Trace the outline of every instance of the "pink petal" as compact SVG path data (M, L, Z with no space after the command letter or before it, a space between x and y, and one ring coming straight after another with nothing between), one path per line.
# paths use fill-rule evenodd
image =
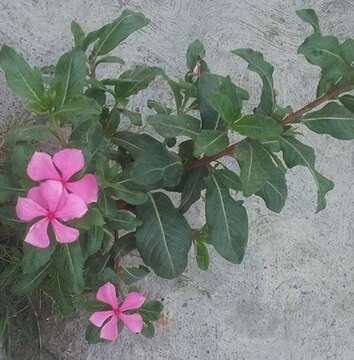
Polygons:
M55 219L52 219L51 222L56 238L56 240L60 243L69 243L73 242L77 240L79 236L79 230L71 227L65 226Z
M111 341L117 340L118 336L117 317L112 317L102 328L100 333L100 337L103 339Z
M53 212L57 209L57 206L63 194L63 185L58 181L52 180L48 180L40 184L40 192L43 200L47 205L47 209Z
M31 199L38 204L44 208L45 208L48 206L42 197L40 190L40 186L37 186L30 189L27 194L27 198Z
M90 322L94 325L98 327L101 327L105 321L109 318L114 315L114 312L112 311L97 311L99 312L94 312L89 319Z
M47 230L48 228L49 220L45 218L33 224L30 228L24 240L27 243L39 248L47 248L49 245L49 239Z
M19 219L23 221L28 222L38 217L42 217L46 215L47 211L41 206L36 202L32 200L32 199L19 197L17 201L16 209L16 213Z
M55 165L60 171L64 179L64 180L68 180L75 174L81 170L84 166L84 157L82 151L77 149L65 149L56 153L53 157L53 161Z
M88 203L97 202L98 187L96 178L95 176L91 174L87 174L81 179L75 182L68 182L66 185L67 190L68 190L78 196L82 199L88 204Z
M107 304L111 305L113 309L117 309L118 305L116 291L115 287L112 283L108 282L99 288L99 289L96 295L97 300Z
M72 194L64 194L62 199L57 208L55 214L56 218L62 219L62 220L66 221L77 218L81 218L88 210L86 203L82 199L76 195Z
M119 317L123 322L126 327L132 332L135 333L139 333L142 331L143 327L143 319L141 315L139 314L133 314L129 315L125 314L120 314Z
M130 292L126 297L124 301L120 307L120 310L123 311L132 310L137 309L141 307L145 301L145 296L144 298L143 294L136 292Z
M60 179L59 175L53 164L51 156L49 154L41 152L35 152L32 157L27 167L27 174L32 180L36 181L40 181L49 179L56 180Z

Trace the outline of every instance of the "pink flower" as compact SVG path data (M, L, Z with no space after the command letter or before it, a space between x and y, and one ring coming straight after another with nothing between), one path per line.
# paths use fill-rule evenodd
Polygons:
M40 186L30 189L26 198L19 197L16 206L17 217L25 222L30 222L34 219L41 218L31 226L26 236L24 241L36 247L45 248L49 246L48 225L51 224L57 241L61 243L70 243L78 239L79 233L77 229L64 225L58 220L67 221L76 218L81 218L87 211L87 206L81 198L73 194L69 194L63 189L63 185L57 181L49 180L40 184Z
M100 287L96 295L96 299L111 306L113 310L95 312L89 319L92 324L98 327L102 327L100 334L101 339L113 341L117 339L118 335L118 320L121 320L130 331L134 333L140 333L143 328L143 319L141 315L136 313L132 314L126 314L126 311L139 309L143 305L145 298L141 293L135 292L129 293L122 304L118 305L115 286L112 283L108 282Z
M58 152L51 157L49 154L42 152L35 152L32 157L27 167L27 174L33 181L56 180L61 182L65 190L78 196L87 203L97 202L98 187L96 177L92 174L87 174L77 181L69 181L71 177L84 168L84 157L82 151L77 149L65 149Z

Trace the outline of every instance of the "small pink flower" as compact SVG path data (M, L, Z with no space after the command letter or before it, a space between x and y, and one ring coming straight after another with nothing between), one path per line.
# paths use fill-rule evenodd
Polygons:
M108 282L100 287L96 295L97 300L111 306L113 310L95 312L89 319L92 324L98 327L102 327L100 334L101 339L113 341L117 339L118 335L118 320L121 320L130 331L134 333L140 333L143 328L143 319L141 315L136 313L132 314L126 314L126 311L131 310L138 310L143 304L146 298L140 293L136 292L132 292L128 294L123 302L119 306L117 299L115 286L112 283Z
M77 181L69 181L71 177L84 168L84 157L82 151L77 149L65 149L58 152L51 157L49 154L42 152L35 152L32 157L27 167L27 174L33 181L55 180L60 181L65 189L65 190L78 196L87 203L97 202L98 187L96 177L92 174L87 174Z
M76 218L81 218L87 211L87 206L81 198L73 194L69 194L63 189L63 185L57 181L49 180L40 184L40 186L30 189L26 198L19 197L16 206L16 211L18 218L25 222L31 222L33 219L41 217L41 219L34 223L30 228L26 236L24 241L36 247L45 248L49 246L48 225L51 224L57 241L61 243L70 243L78 239L79 234L79 230L64 225L58 220L67 221Z

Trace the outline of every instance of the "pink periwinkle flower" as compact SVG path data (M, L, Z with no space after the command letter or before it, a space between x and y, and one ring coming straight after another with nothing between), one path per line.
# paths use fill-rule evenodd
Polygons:
M84 157L82 151L78 149L64 149L56 153L52 157L48 154L43 152L35 152L32 157L27 167L27 174L31 179L35 181L56 180L61 182L65 190L78 196L88 204L97 201L98 187L96 177L92 174L87 174L77 181L70 181L71 178L77 173L84 168Z
M133 333L140 333L143 328L143 319L141 315L136 313L128 314L125 312L138 309L143 305L145 298L140 292L133 292L129 293L121 304L118 303L115 286L112 283L108 282L100 287L96 295L97 300L106 304L110 305L112 309L107 311L100 311L93 313L89 320L94 325L102 328L100 332L100 337L106 340L113 341L117 339L118 335L118 320L122 321L125 326Z
M60 221L66 221L82 217L87 211L87 205L80 197L74 194L68 194L64 189L62 184L57 181L49 180L40 184L40 186L31 188L28 193L26 198L19 197L16 206L16 211L18 218L25 222L30 222L35 219L41 218L31 226L26 236L24 241L36 247L43 248L47 248L49 244L48 227L50 223L58 243L70 243L78 239L79 235L79 230L65 225Z

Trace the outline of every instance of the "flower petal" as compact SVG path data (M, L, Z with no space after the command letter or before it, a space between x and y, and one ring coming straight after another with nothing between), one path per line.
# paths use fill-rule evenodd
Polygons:
M47 180L49 179L56 180L61 179L59 175L53 164L52 158L49 154L41 152L35 152L32 157L27 167L27 174L32 180L37 181Z
M142 331L143 327L143 319L141 315L139 314L133 314L129 315L125 314L120 314L119 317L123 322L124 324L128 329L129 330L134 333L139 333Z
M51 222L56 238L56 240L60 243L69 243L73 242L77 240L79 236L79 230L62 224L58 221L56 219L52 219Z
M82 151L77 149L65 149L56 153L53 157L53 161L55 165L59 170L63 176L64 180L68 180L75 174L81 170L84 166L84 157Z
M48 206L42 197L40 190L40 186L37 186L30 189L27 194L27 198L31 199L35 202L41 206L45 209Z
M56 218L62 219L62 220L66 221L77 218L81 218L88 210L86 203L81 198L76 195L72 194L64 194L62 200L58 205L57 209L55 213Z
M98 312L94 312L89 319L90 322L94 325L98 327L101 327L105 321L109 318L114 315L114 312L112 311L96 311Z
M59 202L63 194L63 185L58 181L52 180L48 180L40 184L40 192L43 200L47 205L47 209L54 212L57 208Z
M124 301L120 307L120 310L123 311L132 310L140 308L143 304L145 300L145 298L142 293L136 292L132 292L128 294L127 295Z
M42 217L46 215L47 211L41 206L36 202L29 198L18 197L16 208L16 213L19 219L23 221L28 222L38 217Z
M48 228L49 220L45 218L33 224L30 228L24 240L27 243L39 248L47 248L49 245Z
M75 182L68 182L66 185L67 190L68 190L78 196L82 199L88 204L88 203L97 202L98 187L96 177L92 174L87 174L81 179Z
M113 309L117 309L118 308L118 304L117 299L116 290L115 286L112 283L108 282L99 288L99 289L96 295L97 300L107 304L111 305Z
M102 328L100 333L100 337L103 339L111 341L117 340L118 336L117 317L112 317Z

